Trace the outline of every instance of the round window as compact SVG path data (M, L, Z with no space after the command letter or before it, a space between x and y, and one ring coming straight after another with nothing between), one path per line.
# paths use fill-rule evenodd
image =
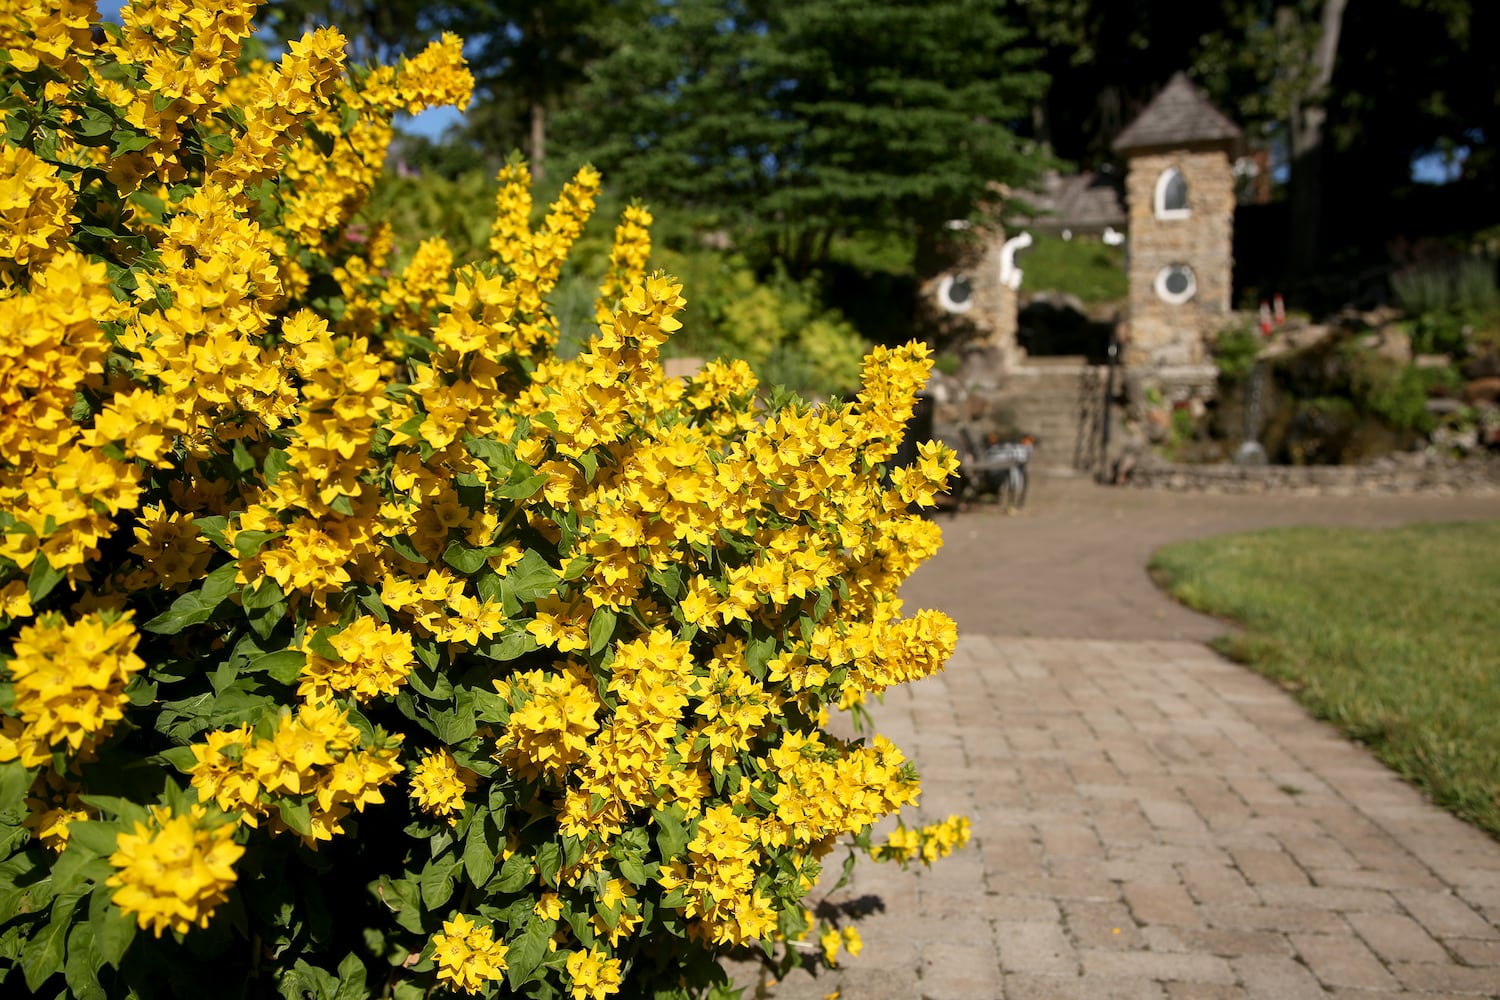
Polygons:
M969 278L961 274L950 274L943 277L938 289L938 298L943 308L952 313L962 313L967 311L973 306L973 288Z
M1154 285L1157 295L1164 301L1171 304L1181 304L1190 300L1196 292L1196 281L1192 269L1184 264L1173 264L1161 269L1156 276Z

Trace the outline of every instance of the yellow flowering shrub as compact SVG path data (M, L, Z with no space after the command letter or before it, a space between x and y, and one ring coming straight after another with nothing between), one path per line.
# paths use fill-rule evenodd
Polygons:
M956 642L952 621L932 611L907 615L896 591L940 542L937 527L919 514L956 468L951 451L927 444L909 469L891 465L930 360L920 345L870 354L857 397L814 407L759 388L745 363L714 362L688 381L663 376L659 348L683 324L684 288L648 265L650 213L633 205L620 221L584 351L559 361L549 295L593 208L600 178L585 168L537 221L524 165L503 171L488 262L461 265L439 240L392 273L389 230L357 225L399 112L467 100L472 83L451 35L397 67L347 67L336 29L311 31L273 64L240 61L257 5L241 0L135 0L112 25L81 0L25 0L0 19L0 710L0 978L5 990L117 997L191 994L222 980L251 995L421 998L437 991L544 998L727 995L719 956L753 946L785 973L815 928L803 903L834 851L929 863L968 839L961 818L871 841L873 824L918 801L916 770L886 738L838 739L827 722L888 688L939 671ZM824 930L824 961L859 950L857 931Z

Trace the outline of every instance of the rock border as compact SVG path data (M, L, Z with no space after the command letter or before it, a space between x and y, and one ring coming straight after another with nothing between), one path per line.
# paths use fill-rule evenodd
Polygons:
M1383 458L1366 464L1345 466L1287 466L1283 465L1183 464L1151 459L1139 463L1123 478L1121 485L1138 488L1231 494L1268 493L1305 493L1347 495L1423 493L1500 495L1500 456L1478 456L1462 459L1416 453Z

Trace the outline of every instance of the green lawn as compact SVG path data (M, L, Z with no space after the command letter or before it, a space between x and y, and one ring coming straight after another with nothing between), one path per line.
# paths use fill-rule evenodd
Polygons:
M1500 520L1462 524L1423 525L1388 531L1312 528L1280 529L1168 546L1152 557L1151 571L1173 595L1191 607L1238 622L1244 629L1219 641L1219 650L1282 683L1315 713L1371 747L1380 758L1454 812L1500 837Z
M1099 305L1121 301L1128 295L1124 247L1109 247L1096 237L1078 237L1066 242L1058 236L1036 234L1032 247L1019 254L1018 265L1024 270L1023 288L1026 292L1057 291L1075 295L1087 305Z

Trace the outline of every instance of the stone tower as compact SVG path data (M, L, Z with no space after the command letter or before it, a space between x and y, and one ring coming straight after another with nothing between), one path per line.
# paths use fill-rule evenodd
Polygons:
M1127 161L1126 192L1129 216L1129 337L1123 359L1126 365L1155 368L1202 365L1209 359L1205 342L1227 322L1231 308L1234 183L1230 154L1242 134L1180 71L1113 143L1113 149Z
M1023 276L1016 256L1033 242L1029 233L1007 239L1000 222L993 221L971 232L966 225L954 223L955 235L962 231L964 239L952 241L957 249L946 262L947 266L923 284L920 294L926 310L923 326L933 332L938 342L983 351L996 371L1007 371L1024 360L1024 352L1017 344L1018 291Z

